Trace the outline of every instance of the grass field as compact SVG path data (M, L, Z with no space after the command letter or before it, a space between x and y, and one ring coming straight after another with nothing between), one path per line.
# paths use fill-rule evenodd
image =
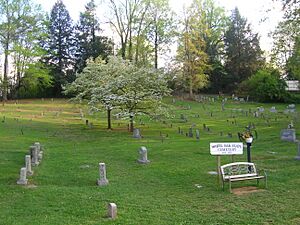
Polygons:
M141 129L143 139L133 139L127 128L128 121L113 119L113 131L106 130L106 121L105 114L89 115L84 106L70 104L65 100L22 100L18 102L9 102L0 107L0 224L26 225L47 224L51 225L102 224L128 224L132 225L187 224L238 224L300 224L300 161L293 159L297 154L297 144L280 140L280 131L293 121L299 137L299 113L289 114L282 113L287 104L263 104L228 101L225 105L225 111L221 110L220 99L214 102L206 101L202 103L176 100L174 104L170 98L165 101L170 105L170 114L175 116L157 121L144 117L137 117L135 126ZM227 185L224 193L218 183L216 175L210 175L208 171L216 171L216 158L209 153L209 142L238 142L237 132L241 132L250 123L254 123L258 134L258 139L254 141L252 149L252 159L260 169L266 169L268 176L268 190L240 196L229 193ZM38 167L33 167L34 175L29 178L29 185L25 187L17 185L20 168L24 166L25 158L31 144L38 141L44 146L44 159ZM101 187L95 186L99 176L98 169L98 162L106 162L108 186ZM150 164L144 165L136 163L139 146L147 146ZM107 218L107 205L110 201L118 205L118 218L113 221ZM192 125L200 130L200 141L185 136ZM254 118L253 113L259 105L265 108L264 116ZM233 188L255 185L255 181L234 183ZM246 161L245 150L244 155L235 157L235 161ZM222 164L231 162L231 158L225 155L222 159ZM270 106L275 106L279 113L269 113ZM85 125L86 118L93 123L93 127ZM180 119L181 113L187 118L187 123ZM184 136L178 133L178 126L184 131ZM210 128L209 132L202 129L204 124ZM81 108L85 117L79 116ZM233 137L228 137L228 133L232 133ZM260 188L265 187L261 181Z

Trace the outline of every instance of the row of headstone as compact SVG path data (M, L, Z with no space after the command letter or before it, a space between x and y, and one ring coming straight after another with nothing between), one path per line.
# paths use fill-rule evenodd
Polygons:
M285 108L284 113L292 113L296 112L296 108L295 104L291 104L289 105L288 105L286 109Z
M33 174L32 166L38 166L40 163L43 157L43 152L41 146L39 142L35 142L34 145L30 146L29 151L29 155L26 155L25 158L25 167L22 167L20 170L20 177L18 181L17 179L17 184L22 185L27 185L28 181L27 176L32 176Z

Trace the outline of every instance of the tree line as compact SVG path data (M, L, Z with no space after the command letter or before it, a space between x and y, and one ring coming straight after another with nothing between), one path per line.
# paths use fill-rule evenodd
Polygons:
M95 61L101 59L108 63L110 55L117 55L126 60L138 68L158 69L174 42L178 42L175 56L168 60L169 64L164 69L162 73L168 80L168 86L176 93L188 92L191 98L200 91L215 93L232 93L236 92L242 95L250 95L257 99L261 97L255 90L262 80L269 80L268 86L261 87L261 91L264 95L264 89L272 89L262 100L284 100L286 96L284 83L281 74L287 74L288 78L299 79L299 18L299 0L282 0L285 16L284 21L279 24L273 35L275 41L271 63L267 63L259 44L259 34L253 32L251 26L235 7L230 16L225 15L225 9L217 5L214 0L194 0L190 6L183 9L183 16L178 16L171 10L168 0L105 0L101 5L97 6L94 0L90 0L85 6L85 10L81 12L77 23L73 22L67 9L62 0L57 0L49 14L42 12L41 7L30 0L0 0L0 43L4 57L2 71L1 90L3 100L19 98L40 97L58 97L62 96L63 87L75 81L87 66L87 62ZM105 7L109 12L108 23L119 39L114 42L110 37L104 36L97 15L97 7ZM143 72L149 76L154 73Z

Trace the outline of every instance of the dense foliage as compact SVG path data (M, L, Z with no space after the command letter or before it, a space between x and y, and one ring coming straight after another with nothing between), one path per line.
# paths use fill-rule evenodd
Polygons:
M247 94L251 98L257 101L264 102L282 102L288 99L288 94L286 90L286 85L285 81L281 79L278 71L271 69L262 69L258 71L248 79L242 82L239 87L239 94L246 96Z

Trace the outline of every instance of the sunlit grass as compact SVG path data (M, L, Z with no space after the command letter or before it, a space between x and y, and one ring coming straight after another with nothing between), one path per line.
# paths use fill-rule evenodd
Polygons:
M295 127L299 129L299 114L283 114L286 104L267 104L245 103L229 101L225 106L226 110L222 113L220 100L202 103L176 100L174 105L170 99L165 99L175 116L157 121L144 117L136 118L135 126L141 129L143 139L133 139L127 128L127 120L113 120L113 130L107 130L105 114L89 115L86 107L69 103L63 99L40 99L11 102L0 106L0 224L148 224L298 224L300 220L300 190L299 161L293 160L297 153L297 147L295 143L280 141L280 130L284 128L293 120ZM209 154L209 142L237 142L237 132L241 132L250 123L254 123L258 132L258 139L253 142L252 157L260 169L264 169L268 172L269 187L267 191L240 196L231 195L227 189L224 193L218 184L216 176L207 173L216 170L216 158ZM30 177L28 188L16 185L20 168L24 166L24 158L28 151L30 145L38 140L45 148L43 162L34 169L34 176ZM104 187L96 187L99 162L106 162L109 185ZM113 222L106 217L106 204L110 202L115 202L118 207L118 218ZM140 145L148 148L148 157L151 163L147 165L141 165L136 162ZM200 130L200 139L186 137L186 133L191 126ZM252 112L259 106L265 106L264 118L254 118ZM233 187L255 185L253 181L236 183ZM274 105L280 113L272 114L267 110ZM246 161L246 155L234 157L236 161ZM230 162L232 157L222 157L222 164ZM180 120L180 113L185 115L187 122ZM93 124L92 128L85 124L86 119ZM184 135L178 134L178 126L184 131ZM210 128L209 132L203 130L203 124ZM84 114L82 119L80 113L81 109ZM229 132L234 137L228 138Z

